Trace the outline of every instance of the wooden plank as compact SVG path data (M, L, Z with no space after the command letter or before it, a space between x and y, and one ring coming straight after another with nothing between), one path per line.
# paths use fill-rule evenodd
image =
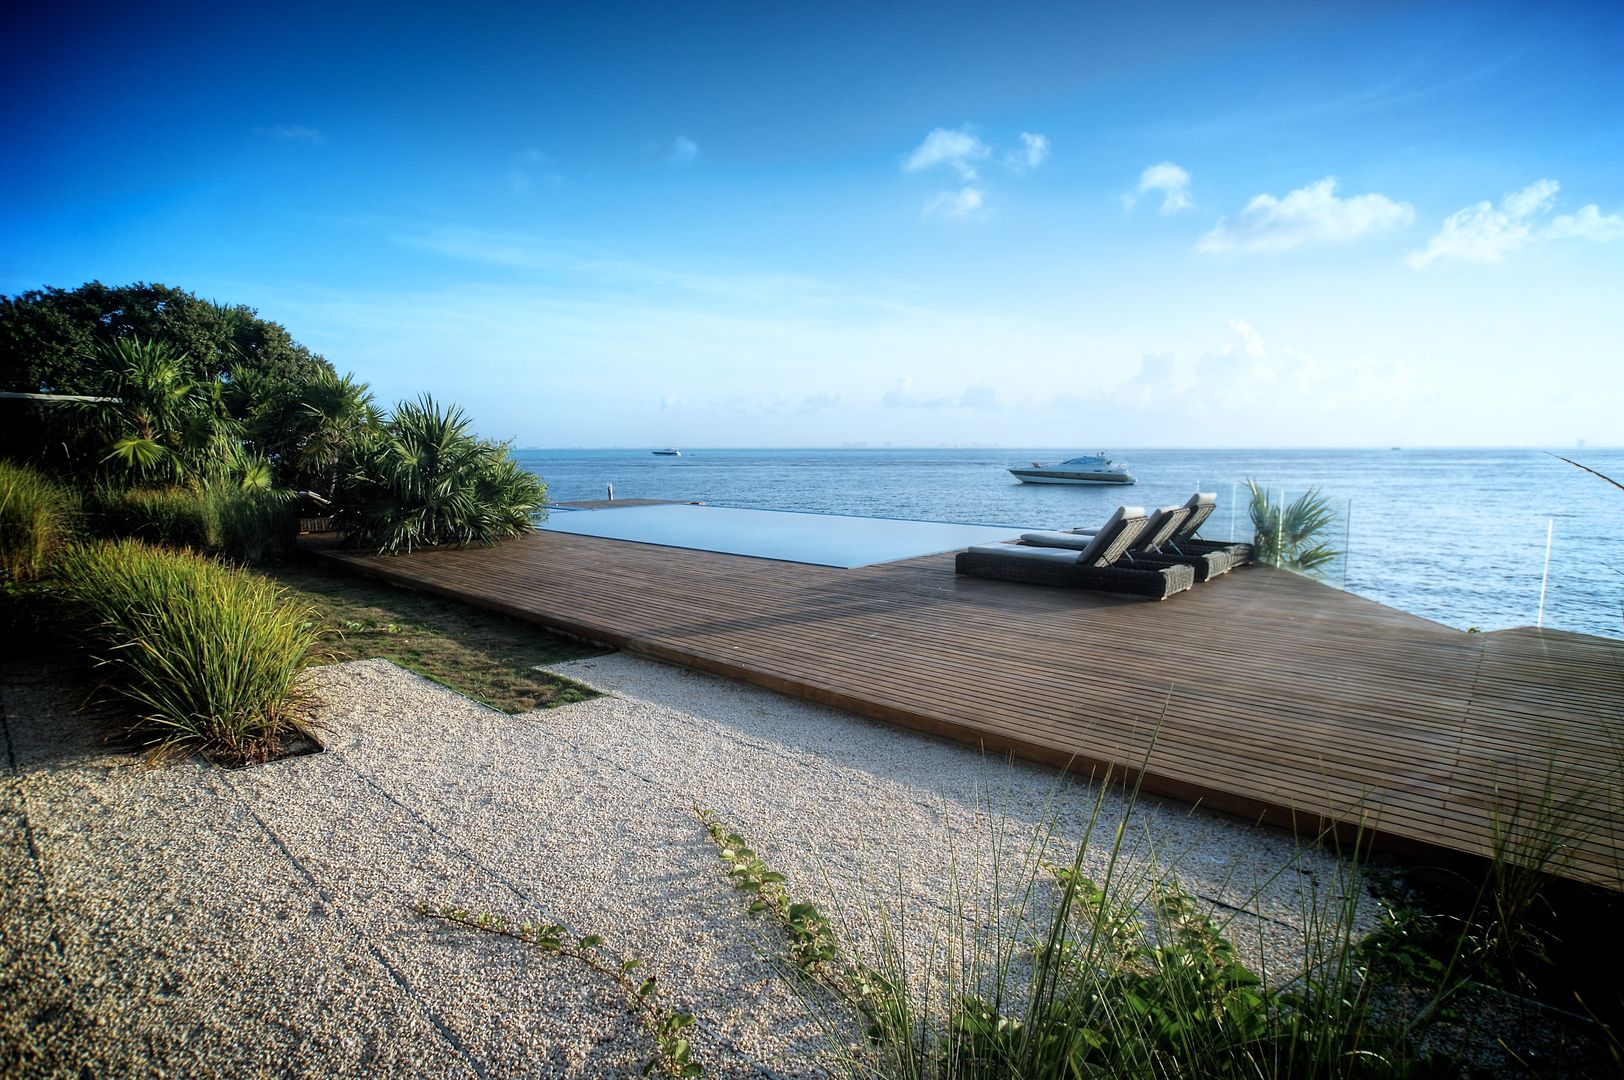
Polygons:
M1165 602L961 578L947 554L849 570L542 532L494 548L433 550L388 558L322 551L352 569L540 622L569 633L930 733L1078 771L1142 778L1146 790L1309 831L1374 819L1379 843L1433 853L1484 854L1495 810L1532 795L1547 771L1584 832L1567 874L1624 889L1624 855L1614 822L1624 755L1624 643L1561 632L1524 630L1468 635L1272 568L1241 568ZM581 504L595 512L643 502Z

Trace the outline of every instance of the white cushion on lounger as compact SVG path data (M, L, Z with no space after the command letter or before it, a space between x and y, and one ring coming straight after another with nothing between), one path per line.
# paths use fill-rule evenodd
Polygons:
M1022 533L1020 538L1023 543L1036 546L1054 548L1065 548L1080 551L1086 548L1092 542L1090 537L1079 534L1060 531L1039 531Z
M1116 539L1120 526L1129 523L1129 519L1138 519L1136 527L1141 526L1146 515L1142 507L1120 506L1092 538L1090 544L1079 552L1078 560L1086 565L1091 565L1104 550Z
M974 545L968 550L974 554L1004 558L1071 563L1078 562L1079 552L1069 549L1050 547L1032 547L1008 544Z

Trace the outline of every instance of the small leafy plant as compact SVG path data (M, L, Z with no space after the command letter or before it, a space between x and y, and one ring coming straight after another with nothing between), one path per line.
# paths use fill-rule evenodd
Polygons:
M570 936L561 924L516 923L500 915L422 901L413 908L420 915L520 941L547 953L576 961L612 981L622 993L644 1030L653 1038L657 1051L641 1071L646 1076L657 1070L669 1077L684 1078L703 1076L704 1068L694 1057L686 1032L696 1021L690 1013L665 1008L659 1001L655 976L640 974L645 962L635 955L618 961L604 956L604 939L599 935Z
M1310 489L1289 503L1276 502L1251 479L1246 482L1250 493L1250 512L1254 528L1253 548L1256 559L1260 562L1315 576L1322 574L1326 566L1343 553L1332 549L1323 538L1334 520L1329 500L1316 489Z
M814 979L864 1017L870 1039L881 1042L891 1037L897 1028L911 1023L909 1005L900 984L874 969L849 959L840 947L828 918L812 903L792 900L785 887L785 875L770 869L739 833L730 831L714 812L695 808L735 887L753 897L748 906L751 914L767 914L781 927L788 941L788 959L800 975Z

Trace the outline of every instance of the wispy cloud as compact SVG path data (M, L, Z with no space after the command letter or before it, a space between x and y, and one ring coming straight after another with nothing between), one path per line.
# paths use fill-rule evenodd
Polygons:
M326 136L319 129L302 125L275 125L267 127L254 129L256 134L261 134L283 141L303 142L318 146L326 142Z
M1170 215L1189 208L1193 205L1189 195L1190 175L1185 169L1171 162L1163 162L1148 167L1142 172L1136 191L1123 195L1123 203L1126 209L1133 210L1139 195L1160 191L1162 197L1160 214Z
M1006 167L1018 175L1037 169L1050 157L1050 142L1046 134L1023 132L1019 135L1021 147L1006 154L1004 160Z
M969 385L958 391L944 391L928 392L917 390L911 379L904 379L880 397L881 406L888 409L970 409L982 411L995 411L1002 408L996 388L983 384Z
M420 230L398 232L391 237L392 241L401 246L465 261L494 266L536 269L561 266L566 260L529 237L459 226L444 226Z
M530 147L517 154L515 166L508 171L507 176L510 188L516 192L526 191L532 188L538 179L550 185L556 186L562 184L565 179L550 155L539 149Z
M929 216L937 216L961 219L970 217L983 207L986 195L983 190L972 185L968 185L957 191L940 192L930 198L924 206L924 215Z
M823 391L805 396L800 405L800 411L808 413L821 412L841 408L844 402L842 395L836 392Z
M1239 216L1223 219L1196 243L1196 250L1210 254L1234 251L1283 251L1309 244L1344 243L1365 234L1384 231L1411 223L1415 217L1413 207L1374 193L1344 199L1336 196L1336 178L1328 177L1279 197L1264 193L1254 197Z
M945 166L956 171L964 181L970 182L978 179L977 163L991 156L992 149L966 127L958 129L933 129L904 162L903 170L910 173Z
M1238 319L1229 319L1226 325L1241 340L1241 352L1248 357L1255 359L1265 359L1266 349L1261 335L1249 321Z
M986 206L987 187L979 172L981 163L995 158L995 149L979 137L968 125L957 129L934 128L902 162L903 173L917 173L942 168L956 172L963 183L959 189L939 192L928 198L923 208L924 216L963 219L974 216ZM997 159L1012 174L1023 175L1041 166L1050 155L1049 137L1040 133L1023 132L1019 134L1020 146Z
M1560 184L1555 180L1541 179L1521 190L1504 195L1498 207L1486 200L1451 214L1425 248L1406 257L1407 264L1418 271L1438 261L1497 263L1528 246L1552 240L1573 239L1603 242L1624 238L1624 216L1602 214L1597 204L1585 205L1575 214L1544 220L1554 207Z
M699 146L693 139L685 135L679 135L674 141L669 156L670 161L677 164L688 164L697 160L700 154Z

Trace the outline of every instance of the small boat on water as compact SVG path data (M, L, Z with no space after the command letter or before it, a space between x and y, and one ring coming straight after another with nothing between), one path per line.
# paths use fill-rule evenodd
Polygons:
M678 457L682 456L680 450L676 448L668 448L664 449L658 449L651 452L657 456L669 456Z
M1035 462L1029 467L1012 467L1007 470L1023 483L1087 485L1112 484L1134 484L1135 480L1124 466L1114 463L1102 452L1098 454L1077 457L1052 465Z

